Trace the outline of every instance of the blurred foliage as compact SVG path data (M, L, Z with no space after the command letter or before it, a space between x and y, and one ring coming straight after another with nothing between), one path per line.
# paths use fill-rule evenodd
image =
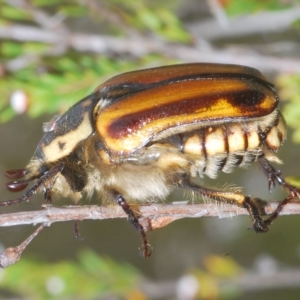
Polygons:
M194 269L190 272L197 280L201 288L199 288L198 295L199 299L240 299L242 292L237 286L233 284L229 284L229 280L237 278L242 275L243 271L242 269L232 258L228 257L220 256L211 254L204 258L203 264L205 268L201 269Z
M134 3L134 10L128 15L130 22L135 28L139 28L141 30L145 30L150 31L169 41L182 42L189 42L190 38L189 34L184 30L182 25L177 16L169 10L164 7L158 6L153 9L149 9L150 2L147 4L140 1L133 1L132 4ZM127 2L121 2L126 4Z
M26 111L30 117L37 117L45 113L53 114L64 111L90 92L98 85L110 76L141 67L141 66L155 61L159 64L160 56L150 55L139 59L123 60L110 55L83 54L68 50L60 55L52 53L53 45L35 42L22 42L3 40L0 45L0 63L6 64L23 57L34 58L30 64L13 72L2 71L2 77L0 81L0 92L2 100L0 104L0 122L7 121L16 115L16 109L11 103L13 92L21 90L24 94L23 99L15 99L22 105L26 105ZM43 9L55 17L60 16L67 24L70 19L79 21L86 18L100 28L105 28L104 34L109 35L116 34L125 35L128 30L138 32L142 34L151 34L168 41L189 42L190 38L177 17L170 8L174 5L169 1L170 5L162 7L150 1L123 1L119 0L95 2L84 2L67 0L57 1L33 0L31 9L22 8L5 3L1 4L0 17L0 24L5 25L15 24L36 25L34 10Z
M296 4L297 0L293 1L268 0L246 0L242 1L234 0L223 0L222 3L226 11L229 16L235 16L245 14L249 14L258 12L263 11L272 11L286 9L291 7Z
M277 85L279 88L279 95L282 100L287 101L283 108L283 113L286 118L286 121L289 126L294 129L293 132L292 137L295 143L300 143L300 74L284 74L277 77Z
M21 296L24 299L114 299L141 300L150 299L151 293L148 286L148 296L143 289L143 285L147 285L147 280L134 268L126 264L114 261L110 258L97 256L95 253L89 250L84 250L79 254L78 262L64 261L53 263L48 263L33 259L22 258L18 264L10 267L0 272L0 295L9 295L13 297ZM187 271L178 282L179 286L183 278L189 279L182 288L184 292L191 287L191 279L194 283L193 291L195 294L195 299L238 299L243 293L233 281L243 275L244 271L232 258L212 254L204 258L203 264L203 268L195 268ZM156 283L151 282L149 286L156 290ZM157 282L157 288L161 285ZM176 294L175 288L173 293Z
M297 20L292 23L292 26L298 29L299 27L300 29L300 19Z
M294 186L298 188L299 190L300 188L300 179L299 177L289 176L284 179L289 183L289 184Z
M103 57L91 56L85 56L83 55L78 57L70 55L56 58L48 58L44 63L43 68L51 68L52 71L36 70L36 66L31 66L18 71L0 80L0 89L2 97L8 101L0 102L0 121L6 121L15 114L13 107L8 103L13 91L20 90L24 91L28 99L28 105L27 112L30 117L37 117L45 113L53 114L58 112L63 112L80 99L92 92L95 87L103 81L107 74L117 72L122 72L135 64L128 62L129 63L114 61Z
M18 264L1 271L0 289L4 292L15 296L22 295L22 299L94 299L100 295L123 297L134 300L133 295L138 295L137 287L140 276L137 270L126 264L116 262L106 257L100 257L88 249L80 253L78 263L74 263L66 261L52 263L48 263L36 260L25 259L21 259Z

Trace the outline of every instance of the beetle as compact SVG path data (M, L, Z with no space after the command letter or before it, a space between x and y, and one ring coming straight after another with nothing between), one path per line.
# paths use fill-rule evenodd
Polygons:
M257 232L266 232L270 224L278 215L285 204L293 197L299 197L299 190L288 184L270 162L281 163L276 154L286 136L286 127L284 119L278 108L279 99L274 87L258 70L245 66L224 64L194 63L166 66L130 72L113 77L96 88L94 92L81 100L60 116L56 116L44 126L44 134L33 157L25 169L7 171L5 176L14 180L5 184L10 191L23 191L32 180L34 184L21 198L0 202L2 206L28 201L35 192L42 192L47 202L51 202L52 193L72 198L77 202L84 194L91 195L95 190L101 198L102 203L115 202L123 208L132 224L139 232L143 241L142 253L146 258L151 252L144 230L130 204L163 199L176 187L181 187L208 198L246 208L252 220L252 228ZM207 176L214 179L220 171L231 173L235 167L248 166L257 161L268 178L270 191L276 182L286 188L289 194L269 218L264 219L266 202L258 198L243 195L239 190L209 188L193 183L192 178Z

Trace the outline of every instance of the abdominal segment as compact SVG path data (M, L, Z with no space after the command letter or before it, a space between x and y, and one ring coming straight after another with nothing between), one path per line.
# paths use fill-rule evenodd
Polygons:
M279 161L274 152L276 152L281 145L286 135L286 130L284 120L280 113L276 112L264 118L246 122L244 121L233 123L227 123L208 126L182 135L182 150L193 162L193 166L191 172L191 176L202 176L205 174L212 178L216 178L218 170L227 173L231 173L236 166L246 166L264 156L268 159L275 161Z

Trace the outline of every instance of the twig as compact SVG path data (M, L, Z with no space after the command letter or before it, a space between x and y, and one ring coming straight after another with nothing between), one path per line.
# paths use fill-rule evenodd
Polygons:
M46 14L46 10L39 9L31 4L30 1L24 0L6 0L6 3L10 5L26 11L26 13L30 14L32 18L36 23L42 27L50 29L53 29L57 27L64 28L64 24L62 22L65 18L64 14L59 13L55 14L56 15L50 16L47 12Z
M76 220L83 220L88 219L99 220L115 218L126 218L126 214L117 206L112 205L106 207L93 205L57 207L47 205L43 205L43 210L24 212L17 212L0 215L0 227L43 223L49 225L53 223ZM171 204L154 204L144 205L139 207L140 221L144 225L146 230L161 228L176 220L184 218L212 217L227 218L242 215L249 215L246 209L224 204L221 206L214 203L208 204L189 204L178 202ZM300 202L294 202L286 205L280 215L287 215L300 214ZM273 212L278 203L273 201L266 208L267 215Z
M0 254L0 268L5 268L19 261L21 255L27 246L38 233L46 226L56 222L62 222L76 220L75 227L76 236L78 237L77 221L81 220L90 219L94 220L98 219L125 218L126 214L119 207L115 206L101 207L103 206L80 206L54 207L50 205L43 205L44 209L39 211L21 212L5 214L0 215L0 227L42 223L42 225L28 238L18 246L7 248L4 252ZM139 221L143 226L145 231L161 228L176 220L184 218L197 218L205 216L224 218L248 214L247 210L229 205L216 206L215 204L194 204L190 205L185 203L176 202L173 204L155 204L140 206L139 211L140 217ZM300 202L295 203L288 203L284 208L282 215L300 214ZM266 208L266 214L272 213L279 203L272 202Z
M117 28L122 29L122 31L127 33L130 36L139 34L138 33L138 31L133 27L129 26L127 22L124 19L122 14L118 13L109 7L109 2L105 2L94 0L87 0L83 2L82 3L82 4L88 7L91 14L91 18L94 19L99 20L99 17L107 21L108 24L113 25Z
M217 23L221 28L225 28L228 27L229 23L229 19L220 1L216 0L206 0L212 14L217 22L214 23Z
M299 288L300 284L300 268L281 268L268 274L266 274L259 272L249 271L239 273L237 277L231 277L228 279L216 278L216 276L212 274L214 283L219 286L218 287L219 296L228 293L228 286L230 286L231 293L233 291L247 293L255 293L259 291L271 291L275 294L277 290L290 288L295 289ZM188 291L189 299L198 299L200 293L201 295L201 280L194 275L187 274L177 280L169 281L162 281L162 280L155 282L145 278L140 284L140 288L149 299L184 299L182 296ZM193 280L194 284L191 288L190 280L182 280L188 277ZM211 298L216 297L215 293ZM208 272L207 279L210 276ZM191 292L194 292L193 298ZM194 286L195 282L198 287Z
M23 252L28 245L38 234L45 226L46 225L42 224L35 230L33 234L32 234L23 242L18 246L14 247L7 248L4 252L0 254L0 268L5 268L9 266L18 262Z
M91 52L110 55L115 54L122 55L129 53L137 57L141 57L148 54L155 53L160 53L166 56L181 60L186 62L205 61L207 62L212 61L218 63L232 63L253 66L265 72L271 71L282 72L298 72L300 69L300 60L296 58L280 58L273 56L263 55L245 48L216 50L212 47L204 47L200 44L190 45L172 44L152 38L144 38L140 36L126 37L115 37L99 35L87 34L56 30L48 30L30 26L9 25L11 26L0 26L0 39L10 39L22 42L29 41L47 43L51 45L61 45L60 49L66 49L68 47L81 52ZM52 54L57 56L57 51ZM47 55L52 55L48 51Z
M221 26L214 18L210 18L196 22L186 24L187 29L194 35L210 41L220 39L243 37L254 35L256 34L261 35L266 35L274 33L282 32L291 28L292 23L300 18L300 5L283 10L273 11L266 11L252 14L244 15L237 17L228 19L226 26Z

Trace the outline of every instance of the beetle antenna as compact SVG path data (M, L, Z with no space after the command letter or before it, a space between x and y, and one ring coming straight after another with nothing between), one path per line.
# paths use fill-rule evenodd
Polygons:
M7 178L14 179L18 179L23 178L26 174L27 176L28 170L26 169L16 169L14 170L9 170L4 172L6 173L4 173Z
M64 164L65 163L61 162L56 165L52 167L49 171L45 172L43 176L39 178L35 184L21 197L16 199L5 201L0 202L0 206L5 206L17 204L23 202L29 202L30 199L45 182L51 179L57 174L62 171L64 167Z

